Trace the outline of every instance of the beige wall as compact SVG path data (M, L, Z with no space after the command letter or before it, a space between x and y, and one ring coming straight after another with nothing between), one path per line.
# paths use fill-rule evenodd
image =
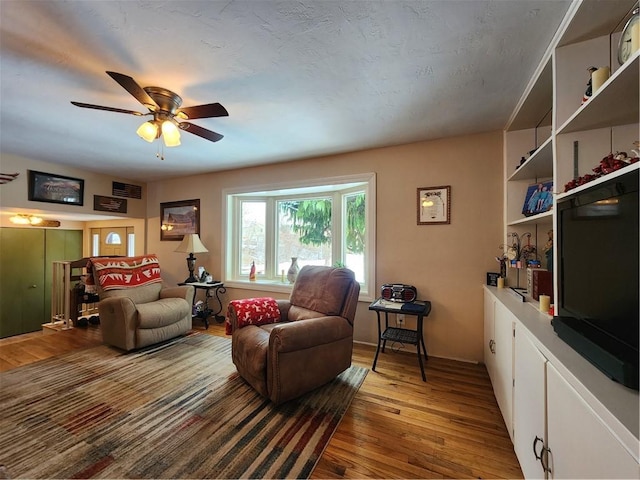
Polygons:
M16 179L6 184L0 185L0 207L3 219L7 215L12 215L19 212L30 213L46 213L48 218L55 219L54 213L90 214L107 215L114 217L133 218L146 218L145 185L138 182L134 182L118 177L105 175L83 170L21 157L10 154L2 153L0 157L0 172L5 173L20 173ZM52 203L28 201L28 170L32 170L84 179L84 206L75 206ZM120 181L142 186L142 199L127 199L127 214L104 212L98 212L93 209L94 195L112 196L112 181Z
M0 227L17 227L8 220L16 213L42 214L46 219L59 220L61 223L59 229L84 230L84 240L83 251L85 256L90 256L90 228L114 226L133 226L136 236L135 255L144 255L146 246L146 184L83 170L3 153L0 158L0 171L4 173L20 173L16 179L6 184L0 185ZM84 179L84 206L76 206L32 201L28 201L28 169ZM112 196L112 181L136 184L142 186L142 199L127 198L127 214L96 211L93 208L93 195ZM79 214L85 216L98 215L118 218L114 220L75 221L63 218L68 214Z
M202 265L218 279L221 274L221 249L223 229L221 210L223 189L252 185L372 172L377 174L377 242L376 291L382 283L401 282L416 285L420 298L432 300L432 313L425 321L425 341L430 355L481 362L483 354L483 321L482 288L487 271L497 271L495 257L502 242L502 132L488 133L357 152L260 167L213 173L148 184L148 253L157 253L163 266L163 277L168 284L183 281L187 274L185 254L175 252L178 242L160 241L159 204L163 202L199 198L201 203L201 238L210 253L197 255L197 265ZM416 225L417 187L452 185L451 225ZM375 343L377 334L375 314L367 310L367 303L359 303L355 334L358 341ZM258 296L261 292L230 288L224 297L225 303L231 299ZM406 318L408 326L414 325L410 316ZM280 299L284 296L265 292ZM408 351L414 351L414 346L407 346Z
M376 291L382 283L401 282L416 285L420 298L432 300L433 312L425 322L425 339L430 355L481 362L483 330L482 286L487 271L497 271L495 258L502 240L502 132L488 133L310 159L267 166L213 173L143 185L143 200L128 199L128 213L122 220L82 222L63 221L63 227L83 229L120 224L136 227L136 254L157 253L163 266L163 276L166 284L175 284L187 277L185 254L175 252L178 242L160 241L159 203L199 198L201 202L201 236L210 253L197 255L198 263L220 279L221 250L223 230L221 210L223 189L252 185L373 172L377 175ZM127 180L14 156L2 153L0 171L7 173L20 172L17 180L0 186L0 225L5 226L7 216L19 211L94 214L93 194L111 196L111 182ZM38 170L85 179L85 205L81 207L27 201L27 169ZM420 226L416 224L416 188L452 185L451 225ZM367 303L359 303L355 333L357 341L375 343L377 332L374 313L367 310ZM229 288L224 298L225 304L231 299L259 295L260 291ZM287 295L264 292L280 299ZM146 237L138 235L138 230L146 230ZM407 317L408 326L415 325L411 317Z

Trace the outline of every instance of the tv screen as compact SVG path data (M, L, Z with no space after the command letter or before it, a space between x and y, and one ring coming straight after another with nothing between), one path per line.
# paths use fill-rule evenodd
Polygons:
M637 350L639 342L639 245L638 170L634 170L558 203L559 227L558 237L559 243L559 314L586 322L612 336L621 342Z

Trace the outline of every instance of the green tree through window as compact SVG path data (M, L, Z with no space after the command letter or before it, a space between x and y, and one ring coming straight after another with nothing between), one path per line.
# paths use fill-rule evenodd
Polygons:
M330 200L324 199L289 201L279 203L281 210L292 223L292 230L297 233L302 244L317 246L328 244L332 241L331 229L332 215L332 204ZM348 196L346 207L347 223L346 242L347 250L351 253L363 253L365 244L365 197L363 193Z

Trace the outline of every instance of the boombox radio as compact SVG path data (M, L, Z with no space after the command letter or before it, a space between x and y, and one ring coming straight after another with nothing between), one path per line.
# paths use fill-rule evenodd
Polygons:
M417 297L417 288L411 285L401 284L384 284L381 288L381 297L386 300L394 302L406 303L415 301Z

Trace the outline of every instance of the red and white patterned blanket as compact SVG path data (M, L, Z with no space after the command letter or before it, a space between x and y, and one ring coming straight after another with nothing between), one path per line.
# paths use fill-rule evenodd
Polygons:
M105 291L109 290L131 288L161 282L160 269L158 260L156 254L134 257L90 257L87 267L86 291L95 290L94 276L97 277L100 288ZM92 270L95 275L91 275Z
M241 328L248 325L261 325L279 322L281 316L279 308L275 299L268 297L261 297L239 300L233 300L229 302L228 311L235 310L237 321L237 328ZM225 324L225 331L227 335L232 334L232 326L229 320L229 312Z

